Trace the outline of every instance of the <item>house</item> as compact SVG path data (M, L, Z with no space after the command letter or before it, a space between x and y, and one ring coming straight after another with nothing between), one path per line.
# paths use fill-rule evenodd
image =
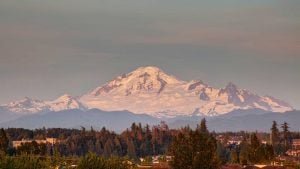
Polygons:
M292 142L293 149L300 149L300 139L293 139Z
M54 145L52 144L60 143L58 142L60 141L55 138L47 138L44 140L35 140L23 139L20 141L12 141L12 144L14 148L17 148L23 144L28 143L30 143L34 141L38 143L39 144L49 144Z
M293 139L292 142L292 149L289 149L286 153L287 155L295 157L300 157L300 139Z
M299 157L300 157L300 150L291 149L287 151L286 154L290 156Z

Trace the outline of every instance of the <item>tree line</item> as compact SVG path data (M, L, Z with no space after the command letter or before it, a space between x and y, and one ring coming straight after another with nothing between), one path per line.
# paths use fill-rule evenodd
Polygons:
M288 122L281 125L282 131L279 130L276 122L274 121L269 133L228 132L222 133L209 132L206 125L206 120L202 119L196 129L192 129L188 126L177 129L170 129L164 121L158 125L150 127L149 125L143 126L140 124L133 123L130 128L118 134L105 128L97 131L91 127L89 130L83 127L79 129L46 128L31 130L19 128L0 129L0 157L1 165L14 166L10 168L18 168L16 165L24 166L29 165L37 166L37 168L44 168L43 166L65 165L63 162L75 160L79 168L90 164L90 168L95 165L104 167L115 166L114 169L125 165L130 169L135 167L123 161L132 161L137 163L140 157L148 158L153 155L158 155L163 154L172 156L173 158L170 164L174 169L195 169L200 167L203 169L215 169L224 164L241 164L270 163L277 155L284 154L291 144L291 138L300 138L299 133L294 133L289 131ZM52 137L57 138L61 141L53 145L49 144L38 144L35 141L23 144L16 149L11 146L11 140L32 139L44 139L48 137ZM217 140L217 135L237 136L241 136L242 140L240 144L228 144L227 141ZM268 143L262 143L260 139L269 139Z
M92 127L88 130L82 126L81 130L75 129L41 129L31 130L15 128L10 128L5 131L2 128L3 135L6 135L5 139L1 139L0 145L10 155L31 154L44 156L45 155L53 155L55 150L64 156L82 156L90 152L107 157L112 156L128 157L129 159L136 160L140 157L143 157L161 154L165 154L172 139L172 137L178 132L175 130L170 130L165 122L161 122L160 124L152 127L148 125L144 126L140 124L133 123L131 127L119 134L104 128L98 131L94 130ZM34 141L23 144L17 148L13 148L9 143L9 140L31 139L33 140L44 139L48 137L58 138L59 142L53 145L49 144L38 144ZM3 146L1 142L4 142Z

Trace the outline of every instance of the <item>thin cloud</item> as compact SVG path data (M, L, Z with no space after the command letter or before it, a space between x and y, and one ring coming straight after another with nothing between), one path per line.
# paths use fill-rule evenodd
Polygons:
M237 28L233 26L221 27L214 27L198 25L169 25L165 24L163 25L158 25L155 29L159 29L163 32L167 32L166 34L157 36L133 35L126 36L122 37L122 41L127 43L138 44L142 43L145 44L159 44L172 45L185 44L205 46L213 47L218 48L218 47L225 48L229 50L252 52L259 53L263 55L267 55L274 56L283 55L289 57L300 57L300 43L299 38L294 32L276 31L253 31L240 28Z

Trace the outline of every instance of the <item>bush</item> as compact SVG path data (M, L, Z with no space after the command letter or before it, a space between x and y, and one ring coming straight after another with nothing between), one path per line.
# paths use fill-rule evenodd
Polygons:
M133 166L126 161L120 158L116 157L114 157L106 158L102 156L97 156L96 154L92 153L88 153L88 154L81 158L80 163L79 161L78 169L131 169L135 167Z

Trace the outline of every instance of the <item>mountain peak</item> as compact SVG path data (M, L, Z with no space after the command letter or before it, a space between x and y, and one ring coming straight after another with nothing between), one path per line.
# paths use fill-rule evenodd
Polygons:
M227 90L234 91L238 89L238 88L234 83L230 82L226 85L225 90Z
M32 99L28 97L25 97L19 101L28 101L32 100Z
M230 82L224 87L226 88L221 88L219 92L219 95L226 93L228 93L230 95L236 95L239 91L238 87L234 84L231 82Z
M56 111L64 110L69 109L84 109L84 107L77 99L70 95L66 94L65 94L61 96L60 97L53 101L48 102L48 104L51 110Z
M159 68L154 66L146 66L144 67L140 67L135 70L136 71L141 71L151 73L153 72L154 73L163 71Z
M164 71L157 67L153 66L147 66L145 67L140 67L136 69L129 73L119 76L113 80L112 80L103 86L101 86L92 91L90 94L94 96L98 96L104 94L118 93L118 94L122 93L122 94L127 96L139 93L158 94L162 92L167 85L180 84L184 81L179 80L175 77L164 72Z
M17 101L11 102L7 105L9 105L13 106L18 105L29 105L39 102L43 102L41 101L32 99L28 97L24 97L23 99Z
M147 79L152 78L154 80L162 80L169 84L181 83L183 81L178 80L177 78L172 75L166 73L166 72L159 68L154 66L147 66L145 67L140 67L136 69L130 73L127 74L128 76L133 75L134 78L142 78Z
M200 87L202 88L207 87L209 86L206 84L201 80L190 80L192 81L188 82L188 90L192 90L197 89L197 87L201 86Z
M44 101L36 100L32 99L28 97L24 97L23 99L17 101L11 102L5 105L4 106L10 111L14 112L29 113L35 113L44 110L48 108Z
M71 95L67 94L65 94L61 96L56 99L56 101L64 101L73 100L74 99Z

